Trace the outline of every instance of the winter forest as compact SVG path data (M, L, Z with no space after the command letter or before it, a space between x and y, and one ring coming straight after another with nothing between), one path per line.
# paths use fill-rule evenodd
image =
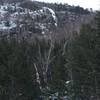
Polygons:
M86 9L80 6L73 6L66 3L65 4L57 3L46 3L37 1L25 0L0 0L0 100L100 100L100 11L94 11L91 7L90 9Z

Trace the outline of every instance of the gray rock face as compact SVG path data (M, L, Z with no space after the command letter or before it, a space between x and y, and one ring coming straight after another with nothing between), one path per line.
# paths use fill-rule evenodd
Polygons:
M79 32L81 25L84 24L91 23L91 20L92 22L95 15L94 13L80 14L78 14L74 12L69 10L70 11L63 10L57 11L59 10L54 10L54 8L57 5L53 5L53 7L48 4L41 3L39 2L35 2L29 3L28 2L28 0L18 1L15 0L16 3L11 3L5 2L7 3L1 3L0 6L0 36L14 37L20 39L24 38L27 39L32 39L35 37L40 37L51 38L56 38L60 39L62 36L62 38L66 36L67 34L67 36L72 33ZM30 9L29 5L35 4L33 6L39 7L37 8L35 8L35 10ZM65 6L68 6L67 9L71 9L72 8L67 5ZM20 6L23 4L24 4L24 7ZM28 3L28 5L28 8L27 5L24 3ZM52 7L53 9L51 9ZM47 7L48 6L50 7Z
M57 18L55 12L51 9L47 7L42 7L42 8L35 11L25 8L20 7L19 4L20 3L13 4L15 3L8 4L7 2L6 4L0 5L0 32L2 33L6 33L4 32L8 33L8 35L12 33L12 32L18 35L20 32L20 36L19 37L23 36L26 37L26 32L28 37L31 36L27 33L30 33L44 35L48 32L49 34L51 26L57 27Z

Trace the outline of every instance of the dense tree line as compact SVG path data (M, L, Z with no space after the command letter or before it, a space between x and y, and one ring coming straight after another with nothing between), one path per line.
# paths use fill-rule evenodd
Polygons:
M70 82L69 87L71 88L68 88L70 97L73 98L70 100L80 100L81 97L81 100L99 100L100 98L100 65L100 49L99 45L100 41L100 23L99 22L100 16L99 12L96 17L97 29L94 28L89 25L83 25L80 31L80 33L79 35L74 37L74 38L69 45L67 55L67 60L66 67L70 74Z
M56 95L58 100L60 100L60 97L66 96L70 100L99 100L100 98L100 45L100 15L99 12L96 18L97 25L97 29L94 28L89 25L83 25L80 31L80 34L72 35L75 36L70 38L72 39L66 40L56 41L42 39L40 40L36 39L35 41L30 43L24 39L20 41L17 41L17 39L9 38L0 38L0 100L40 100L40 96L41 97L45 96L45 98L51 96L56 93L59 95Z
M64 65L65 63L64 58L62 55L61 44L54 44L50 41L48 42L44 40L41 42L37 40L36 41L35 43L29 43L25 40L23 40L19 42L13 39L9 40L5 39L1 39L0 42L0 99L3 100L31 100L38 99L42 94L46 95L50 92L50 93L54 93L56 92L64 89L64 86L63 88L60 86L63 86L65 82ZM60 61L60 56L62 59L62 61ZM56 83L56 88L55 86Z

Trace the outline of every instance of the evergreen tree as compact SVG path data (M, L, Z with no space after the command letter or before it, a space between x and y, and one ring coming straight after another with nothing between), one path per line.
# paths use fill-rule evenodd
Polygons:
M99 62L98 62L100 59L97 58L97 52L100 53L96 50L100 48L96 48L98 44L97 43L97 35L96 30L91 28L90 25L84 25L80 32L80 35L75 38L75 40L73 40L69 47L67 61L69 62L65 65L67 66L67 70L69 70L71 85L71 90L69 91L73 91L72 92L70 96L72 97L72 100L79 100L81 98L83 100L88 100L93 96L94 98L99 98L98 96L100 95L99 88L99 80L100 82L99 77L98 79L100 72L99 74L100 69L99 66ZM95 99L97 100L99 99Z
M26 99L34 99L38 97L39 97L39 91L40 91L36 82L36 78L35 73L34 66L31 59L33 55L29 55L30 51L29 46L25 41L19 43L15 41L0 40L0 99L2 100L21 99L21 100Z

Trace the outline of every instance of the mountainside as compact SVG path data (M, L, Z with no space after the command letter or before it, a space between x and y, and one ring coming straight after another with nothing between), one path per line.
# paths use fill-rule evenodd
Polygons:
M88 10L83 8L79 6L71 6L67 4L53 4L34 1L24 0L0 0L0 100L100 100L100 11L96 12L92 11L92 9Z
M0 5L0 35L3 36L12 37L10 36L20 39L24 38L27 39L32 39L35 37L43 37L50 38L51 36L54 38L62 38L69 35L68 34L68 33L79 32L80 28L82 24L90 23L93 19L95 15L93 12L89 12L88 10L78 6L71 6L67 4L55 4L43 3L35 1L34 2L27 0L13 0L15 1L10 0L6 1L7 0L3 1L2 1Z

